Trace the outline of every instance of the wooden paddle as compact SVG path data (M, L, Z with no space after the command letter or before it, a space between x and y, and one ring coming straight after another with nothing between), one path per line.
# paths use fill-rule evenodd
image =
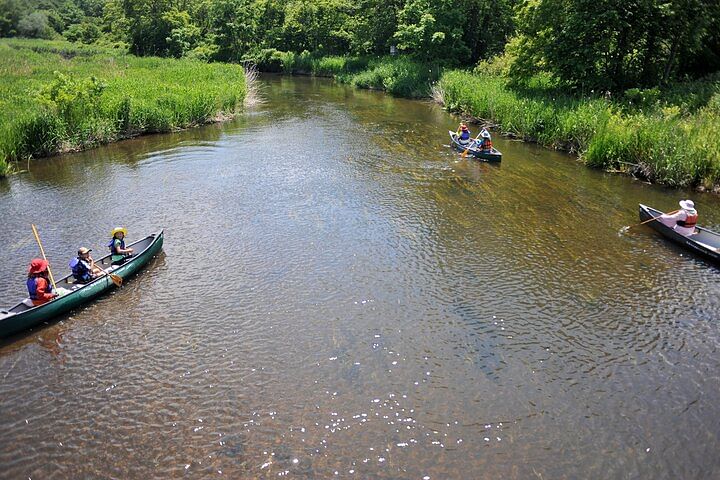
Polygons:
M642 225L658 219L660 218L660 215L659 215L634 225L627 226L622 229L622 231L628 231L630 228ZM670 212L666 215L672 215L680 211L680 209Z
M47 263L47 259L37 230L34 224L31 224L32 229L43 258ZM57 292L55 281L48 262L48 267L47 267L49 275L54 291Z
M473 143L475 143L481 135L482 131L482 129L475 138L474 140L470 141L470 142L467 148L461 155L462 158L465 158Z
M121 287L123 282L123 278L118 275L110 273L106 271L101 267L93 261L93 266L96 266L101 270L102 274L109 276L110 278L116 286Z

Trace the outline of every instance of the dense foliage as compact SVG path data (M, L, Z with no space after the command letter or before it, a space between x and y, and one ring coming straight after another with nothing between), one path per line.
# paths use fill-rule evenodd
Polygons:
M37 38L63 37L74 42L111 44L126 47L134 54L196 58L209 61L238 61L255 58L268 48L295 54L309 52L315 55L386 55L392 47L421 61L466 67L503 53L508 60L510 74L517 83L525 82L542 73L563 86L585 91L621 92L629 88L654 86L688 78L696 78L720 70L720 2L713 0L397 0L199 0L192 2L173 0L0 0L0 36L21 36Z
M296 53L306 51L323 55L355 54L364 55L387 54L393 45L399 51L426 59L458 64L470 64L482 58L501 52L513 28L513 7L517 0L290 0L200 0L193 2L170 0L0 0L0 36L22 36L36 38L50 38L62 35L69 40L87 43L100 42L127 46L135 54L179 57L191 56L207 60L238 61L255 55L263 49L274 49Z
M22 36L36 38L64 37L70 41L125 46L134 54L194 58L209 61L239 61L256 58L263 50L271 49L296 54L307 52L317 55L384 55L393 47L422 61L450 65L467 66L503 53L510 66L509 73L517 83L528 82L539 74L547 75L560 85L583 91L621 92L632 87L645 88L704 75L720 70L720 2L714 0L443 0L200 0L193 2L170 0L0 0L0 36Z
M627 0L622 2L603 0L526 0L517 11L518 34L511 48L517 52L517 59L511 71L516 78L524 79L539 71L545 71L572 86L587 90L620 91L632 87L666 84L671 80L703 75L720 69L720 3L716 0Z

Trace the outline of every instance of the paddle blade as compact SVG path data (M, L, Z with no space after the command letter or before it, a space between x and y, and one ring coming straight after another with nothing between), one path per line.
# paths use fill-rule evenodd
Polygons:
M111 279L116 286L121 287L123 282L122 276L121 278L120 276L113 274L111 274L109 275Z

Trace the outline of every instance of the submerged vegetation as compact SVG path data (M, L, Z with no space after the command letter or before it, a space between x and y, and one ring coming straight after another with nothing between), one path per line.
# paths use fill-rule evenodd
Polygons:
M0 75L3 87L0 94L0 175L7 174L13 161L87 148L143 133L166 132L212 121L234 115L242 105L247 91L244 72L241 66L228 64L208 64L199 61L138 57L112 50L74 46L66 42L49 42L34 40L0 40Z

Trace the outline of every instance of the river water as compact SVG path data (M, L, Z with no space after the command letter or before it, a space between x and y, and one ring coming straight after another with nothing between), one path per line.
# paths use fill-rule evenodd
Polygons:
M374 478L399 479L532 478L718 478L720 474L720 270L674 246L643 226L620 235L621 226L636 223L639 201L668 212L685 196L695 199L704 226L720 228L720 202L717 197L667 189L586 168L570 157L494 135L494 143L505 155L499 166L461 158L448 147L447 133L459 120L434 105L338 86L324 79L264 77L265 104L234 121L167 135L146 136L82 153L33 162L28 173L0 181L0 267L6 279L0 286L0 304L8 307L24 296L25 266L38 253L29 226L36 223L57 276L81 244L101 254L112 226L126 225L131 240L165 228L164 252L122 288L48 325L0 343L0 478Z

